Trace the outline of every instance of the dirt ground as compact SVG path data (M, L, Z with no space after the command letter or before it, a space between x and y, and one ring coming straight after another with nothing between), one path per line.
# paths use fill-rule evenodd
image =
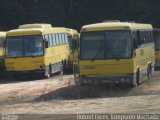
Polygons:
M142 83L142 84L135 88L130 88L126 86L117 85L89 86L79 87L74 85L73 75L66 75L62 76L60 75L54 76L50 79L45 79L37 80L39 79L27 80L21 80L23 79L15 80L0 80L0 114L73 114L96 113L109 113L107 114L116 113L136 113L147 114L147 113L151 114L160 113L160 72L156 71L152 79Z

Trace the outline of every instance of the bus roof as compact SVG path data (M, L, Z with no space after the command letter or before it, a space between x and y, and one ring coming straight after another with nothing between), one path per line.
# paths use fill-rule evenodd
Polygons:
M17 28L19 29L23 29L36 28L52 28L52 25L50 24L38 24L34 23L36 24L27 24L21 25Z
M56 33L71 33L66 29L68 28L62 27L55 27L53 28L35 28L23 29L19 29L11 30L7 32L7 36L16 36L31 35L42 35Z
M0 36L6 36L6 32L0 32Z
M153 28L151 24L146 24L136 23L130 22L132 23L126 22L102 22L104 23L99 23L87 25L83 26L81 30L82 32L89 31L96 31L111 30L135 30L146 29L150 30L150 29L152 30Z
M68 28L68 32L72 35L72 37L79 34L77 30L71 29Z

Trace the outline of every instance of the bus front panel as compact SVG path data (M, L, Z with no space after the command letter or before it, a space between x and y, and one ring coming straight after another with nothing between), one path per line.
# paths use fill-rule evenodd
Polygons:
M128 78L133 77L133 76L135 72L134 66L133 53L132 40L130 31L120 30L116 31L112 31L92 32L86 32L82 33L80 48L81 53L80 54L80 64L79 62L80 70L80 76L82 79L86 77L88 79L94 79L96 78L104 80L111 80L110 77L115 78L115 81L119 80L119 78L126 78L129 82Z

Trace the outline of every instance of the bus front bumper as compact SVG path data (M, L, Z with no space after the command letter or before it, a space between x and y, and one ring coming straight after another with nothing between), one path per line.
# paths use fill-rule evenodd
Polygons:
M40 69L38 70L34 70L20 71L5 71L5 77L13 77L16 76L14 77L19 76L30 76L28 77L35 76L41 76L45 74L45 69Z
M79 84L94 84L105 83L109 83L113 84L118 83L122 83L133 84L135 79L136 79L136 75L132 74L134 75L120 76L97 76L99 77L95 76L96 77L92 76L91 77L87 76L86 77L84 76L80 76L79 82L81 83Z

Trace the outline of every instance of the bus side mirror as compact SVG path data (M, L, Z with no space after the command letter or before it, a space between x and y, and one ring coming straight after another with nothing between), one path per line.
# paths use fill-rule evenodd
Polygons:
M48 48L49 46L48 41L45 40L45 48Z
M72 50L76 50L78 48L77 44L77 40L75 39L73 39L72 42Z

